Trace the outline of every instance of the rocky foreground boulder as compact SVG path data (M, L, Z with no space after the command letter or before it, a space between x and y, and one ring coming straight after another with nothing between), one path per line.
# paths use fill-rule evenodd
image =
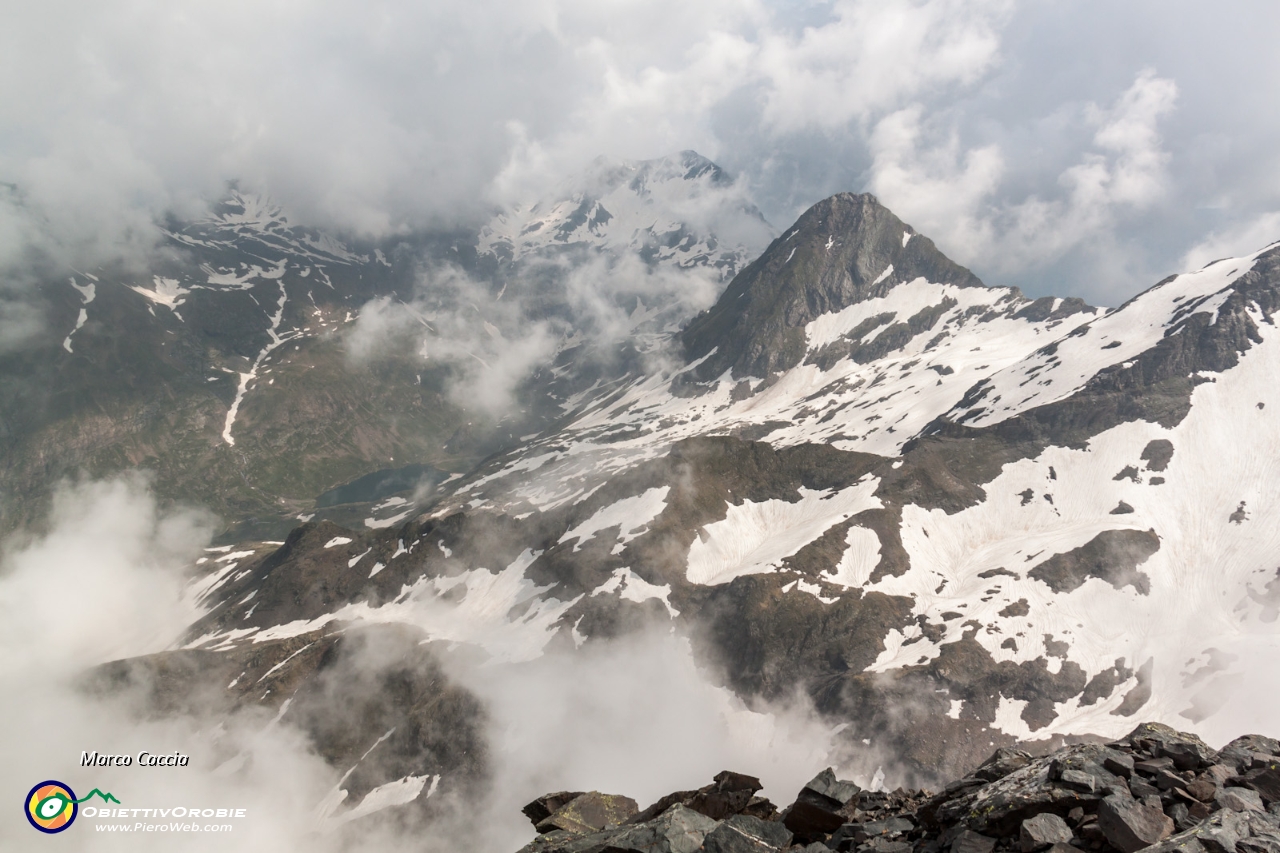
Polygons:
M1194 735L1149 722L1117 742L1075 744L1039 758L1019 749L1002 748L967 776L936 792L921 790L870 791L836 777L831 768L817 774L782 811L758 795L760 780L726 770L700 790L672 792L641 812L630 798L593 792L560 792L543 796L524 809L541 835L518 853L824 853L841 850L857 853L1074 853L1078 851L1174 853L1280 853L1280 741L1248 734L1215 751Z

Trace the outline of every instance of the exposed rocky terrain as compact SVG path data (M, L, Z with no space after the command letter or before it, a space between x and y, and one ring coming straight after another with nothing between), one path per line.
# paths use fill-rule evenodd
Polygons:
M1270 448L1280 445L1280 343L1272 317L1280 300L1280 250L1274 246L1164 280L1114 310L984 285L870 196L843 194L816 204L731 281L715 305L675 334L648 328L607 371L546 370L559 385L545 419L472 468L455 465L423 502L386 502L386 517L347 526L316 516L274 541L218 546L201 558L193 588L206 610L173 651L131 665L168 671L189 658L228 676L219 701L298 722L344 772L387 732L371 724L342 739L291 699L340 663L342 638L376 628L470 650L482 659L514 665L652 628L685 636L708 674L750 706L804 699L833 733L834 748L894 757L896 783L925 788L968 773L995 750L1033 742L1045 751L1088 735L1115 739L1141 719L1158 719L1211 734L1229 723L1218 713L1279 651L1272 627L1280 610L1280 482ZM427 736L404 746L406 761L367 764L346 795L412 791L399 805L431 808L430 790L463 790L487 773L481 761L461 762ZM377 719L409 719L442 700L442 680L360 681ZM556 207L555 234L589 234L597 216L582 204ZM510 256L552 257L536 239L522 249L510 238ZM1266 720L1265 701L1231 705ZM378 490L359 479L343 488Z
M755 794L761 787L758 779L726 771L701 789L672 793L642 811L627 797L594 792L560 792L540 797L524 809L540 835L519 853L759 853L849 851L860 853L952 853L1116 851L1120 853L1273 853L1280 848L1280 742L1257 734L1240 737L1215 751L1197 737L1159 724L1142 724L1117 742L1075 744L1038 757L1017 748L1001 748L970 773L935 792L921 789L864 790L824 769L797 794L795 801L781 809Z

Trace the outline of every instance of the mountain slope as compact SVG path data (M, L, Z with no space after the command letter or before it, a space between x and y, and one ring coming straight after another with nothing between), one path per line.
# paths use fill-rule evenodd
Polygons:
M904 780L967 770L997 747L1030 738L1120 734L1138 718L1159 718L1210 733L1252 725L1232 696L1245 695L1275 649L1280 582L1275 565L1280 505L1273 448L1280 442L1280 392L1273 381L1280 359L1273 315L1280 298L1280 246L1169 279L1112 311L983 286L920 239L920 255L901 255L906 228L869 197L839 196L818 206L731 284L703 324L690 325L691 361L598 383L565 402L564 421L445 485L431 508L392 528L354 533L329 524L299 526L279 549L207 576L209 612L189 633L187 647L233 655L358 624L405 623L433 639L475 647L499 662L534 660L553 644L573 647L654 625L681 627L729 686L746 699L783 700L802 690L852 749L902 757ZM737 372L759 362L750 346L702 376L699 372L731 340L786 341L793 351L763 378ZM778 258L790 239L805 251L815 293ZM826 246L858 247L826 264Z
M869 299L883 297L898 284L919 279L962 288L982 286L970 272L946 259L928 239L917 235L869 195L839 194L812 207L736 279L715 307L693 321L681 336L690 360L707 358L697 369L699 378L712 378L731 368L739 377L765 378L774 371L790 369L802 360L806 350L805 326L817 318Z
M641 330L680 322L699 307L663 306L665 315L624 299L626 290L598 294L587 271L603 264L622 271L630 263L647 271L639 286L660 275L672 292L692 291L736 267L741 249L721 247L714 232L681 222L680 211L724 207L733 185L716 166L688 151L681 157L642 164L627 184L614 187L610 204L627 195L653 221L688 237L642 259L647 242L577 243L552 272L529 261L501 262L475 230L422 233L376 243L346 242L331 234L297 226L269 198L233 189L204 221L167 223L168 244L141 270L125 266L51 274L44 285L48 332L26 349L0 355L0 459L8 485L0 505L0 530L30 525L42 517L51 488L63 477L104 476L133 467L149 469L161 498L197 502L226 519L228 537L282 538L300 519L322 516L383 525L405 515L413 497L559 415L555 395L581 384L580 375L612 369L613 347ZM517 404L498 412L458 389L469 382L465 364L476 361L508 375ZM334 506L331 497L345 484L375 474L387 486L348 506ZM373 317L393 316L389 330L370 322L373 355L361 356L352 342L363 309ZM546 328L531 356L511 356L529 327ZM757 212L745 208L734 215L767 229ZM541 364L541 348L563 355L556 365Z

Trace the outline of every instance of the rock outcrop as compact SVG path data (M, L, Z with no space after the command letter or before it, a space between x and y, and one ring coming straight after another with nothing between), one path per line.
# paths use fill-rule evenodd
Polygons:
M1078 853L1085 850L1106 853L1280 853L1280 742L1248 734L1215 751L1196 736L1147 722L1119 741L1105 744L1075 744L1038 758L1018 749L1002 748L973 772L936 792L921 790L870 791L838 778L829 767L804 786L792 804L778 813L756 794L758 779L725 771L704 789L672 793L615 826L602 819L578 829L551 828L548 809L570 810L578 803L623 802L626 798L595 793L548 794L524 809L543 834L519 853L944 853Z

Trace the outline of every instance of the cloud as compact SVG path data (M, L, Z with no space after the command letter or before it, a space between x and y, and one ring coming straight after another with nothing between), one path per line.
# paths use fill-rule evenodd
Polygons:
M479 696L492 785L480 792L463 793L437 813L437 823L405 832L395 821L378 818L349 832L317 832L321 803L340 787L339 772L319 758L305 736L262 710L160 717L136 714L135 696L102 699L76 687L85 669L110 659L165 650L198 611L187 595L186 571L209 538L209 519L197 511L159 508L142 477L67 484L57 495L45 532L9 540L0 572L0 639L6 652L0 668L0 718L9 734L0 783L16 797L40 779L64 779L82 795L93 786L112 793L128 807L247 808L250 817L233 823L236 848L253 853L306 846L320 853L411 850L513 850L534 834L519 807L547 790L594 788L632 796L645 805L675 787L700 787L726 767L760 776L780 805L829 760L835 735L802 698L782 707L748 708L695 663L690 643L671 633L669 624L576 649L553 650L521 665L494 662L462 643L440 651L449 678ZM175 843L171 834L147 833L115 841L93 831L94 817L84 817L62 840L73 850L170 851ZM181 752L192 757L190 766L166 773L130 768L81 768L81 750L120 754ZM389 664L406 666L402 647L376 643L358 644L354 664L370 674ZM334 704L309 710L341 721L353 712L346 692L320 690L310 700ZM33 836L24 822L0 821L0 846L22 850ZM228 836L183 835L182 850L225 850Z
M197 510L160 508L141 475L64 484L56 494L44 532L12 537L4 544L0 567L0 716L6 734L0 784L12 800L36 782L51 778L66 780L82 797L94 786L135 807L244 807L255 817L237 832L237 849L275 851L308 835L312 807L336 775L312 754L301 737L260 717L140 719L131 711L128 696L117 702L92 698L80 689L80 679L87 668L124 656L157 652L169 647L199 611L188 595L187 571L213 531L212 518ZM93 832L93 818L83 817L61 840L66 849L161 851L175 848L171 836L157 832L112 843ZM134 755L143 750L158 754L181 752L192 757L192 766L159 773L142 768L81 768L82 750ZM0 820L0 848L29 849L35 832L20 819ZM225 836L196 836L182 839L183 850L225 850Z
M409 303L382 296L365 304L345 339L351 360L365 363L394 354L409 354L425 368L442 368L450 374L446 389L458 404L497 419L517 409L516 388L536 368L548 364L571 329L563 317L539 316L532 307L526 309L517 298L495 299L488 284L476 280L454 265L441 265L423 272Z
M1228 257L1235 257L1251 253L1280 240L1280 211L1272 211L1224 230L1211 232L1201 241L1188 250L1179 263L1181 268L1187 270L1197 270L1216 260Z
M981 264L1001 272L1024 272L1048 267L1071 251L1091 252L1108 259L1124 217L1147 210L1167 196L1169 154L1164 148L1158 124L1174 110L1178 93L1176 83L1145 69L1109 108L1086 103L1078 120L1094 129L1091 149L1057 176L1055 196L1035 194L1012 200L1003 191L1007 159L998 144L963 150L955 130L926 128L919 105L895 113L878 122L871 141L873 160L871 188L889 206L950 249L962 263ZM930 140L928 130L941 139Z
M54 494L47 535L6 547L0 575L0 648L5 648L0 675L13 677L38 671L55 678L87 665L163 649L183 631L199 611L185 596L185 570L212 534L213 520L205 513L191 509L161 510L141 474L111 480L62 485Z
M1204 16L1189 2L1041 4L1003 0L730 0L599 3L565 0L357 4L349 0L204 3L137 0L109 8L82 0L55 0L11 10L0 40L0 182L18 187L23 203L0 202L0 270L28 263L33 252L65 264L92 265L110 257L144 263L164 214L197 215L231 180L272 193L297 221L370 237L486 219L494 206L536 197L598 155L639 160L693 147L740 174L767 217L781 226L833 191L874 189L992 283L1081 292L1106 285L1118 299L1162 276L1206 237L1280 208L1279 120L1263 107L1280 64L1264 38L1280 21L1274 4L1248 0L1231 16Z
M354 363L367 363L394 355L415 357L424 369L443 368L449 375L445 389L458 405L496 419L518 412L522 387L537 370L548 367L564 350L577 349L576 366L613 363L619 346L629 341L656 362L666 357L656 334L670 330L713 303L723 285L714 269L650 266L633 253L586 250L525 260L501 286L475 279L454 265L440 265L423 271L408 302L382 296L365 303L345 337L348 356Z
M834 730L820 721L803 699L783 707L749 709L729 691L716 685L695 661L689 642L658 627L616 639L589 643L580 649L553 651L534 661L518 665L450 666L451 674L484 700L492 718L491 727L494 787L486 818L473 824L488 833L478 850L514 850L533 835L519 808L539 795L556 790L597 790L634 797L642 808L673 790L697 788L710 783L715 773L727 769L760 777L765 786L762 794L784 807L807 780L833 760Z
M838 128L855 119L861 120L926 93L977 81L997 61L1000 41L999 31L1015 5L1009 0L936 0L932 2L843 0L832 5L832 20L823 26L806 27L799 36L771 32L762 40L759 67L765 99L764 118L769 126L787 131L806 127Z
M872 3L844 0L831 7L830 20L795 33L787 12L756 0L599 4L578 0L418 4L393 0L370 7L337 0L314 6L283 2L205 4L137 2L109 10L92 3L65 0L16 9L0 39L7 70L0 96L0 179L20 185L49 242L75 262L111 251L142 250L158 236L151 223L167 211L196 212L230 180L268 190L303 221L373 236L480 216L490 202L508 200L514 189L558 178L596 156L647 157L693 147L715 155L728 141L710 125L716 107L743 90L761 102L763 129L828 128L922 92L972 82L994 61L1007 0Z

